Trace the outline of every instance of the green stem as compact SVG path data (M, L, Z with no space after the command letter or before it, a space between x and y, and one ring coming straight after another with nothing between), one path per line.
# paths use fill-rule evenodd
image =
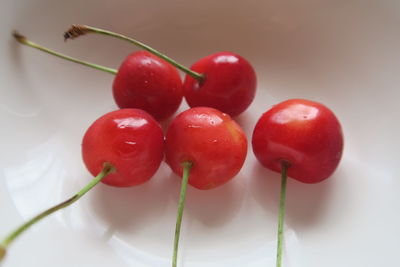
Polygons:
M29 40L24 36L15 31L13 34L14 38L20 43L37 49L47 53L61 58L67 60L86 66L99 70L109 73L113 74L115 75L118 71L114 69L106 67L92 63L87 62L68 56L49 49L44 47Z
M182 163L183 167L183 172L181 190L180 194L180 198L178 206L178 212L176 224L174 243L172 266L175 267L177 266L177 258L179 241L182 218L185 200L187 186L191 167L192 167L192 163L190 162L184 162Z
M40 213L31 219L20 226L8 235L0 244L0 261L4 256L8 247L17 237L31 226L36 223L42 219L55 212L72 204L82 197L85 194L109 174L115 170L113 166L109 164L105 164L103 170L88 184L76 194L70 198Z
M287 170L289 166L288 162L282 161L281 164L281 183L280 202L279 209L278 230L277 252L277 254L276 267L281 267L282 257L283 232L283 228L285 212L286 191L287 183Z
M120 34L105 30L85 25L74 25L64 34L64 38L67 39L71 38L72 39L84 34L89 33L95 33L113 37L132 43L137 46L161 58L182 71L199 81L201 83L204 79L204 75L196 72L186 67L174 60L162 53L143 43L136 40Z

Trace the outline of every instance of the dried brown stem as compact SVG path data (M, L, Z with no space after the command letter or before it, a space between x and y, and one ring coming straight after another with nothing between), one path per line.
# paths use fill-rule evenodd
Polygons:
M89 30L85 25L81 25L73 24L64 34L64 41L66 41L69 39L74 39L78 37L86 34L90 32L90 28Z
M13 37L19 42L23 44L25 44L27 40L26 37L19 33L18 31L14 30L12 33Z

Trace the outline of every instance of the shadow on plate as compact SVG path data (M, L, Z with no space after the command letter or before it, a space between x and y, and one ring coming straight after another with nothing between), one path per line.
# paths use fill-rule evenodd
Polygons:
M234 217L237 213L241 206L243 201L244 191L242 187L233 180L239 179L243 179L240 174L232 180L223 185L213 189L207 190L200 190L188 185L184 211L184 220L198 220L200 223L209 227L218 227L222 226ZM181 184L181 179L172 172L168 180L171 180L171 184L174 184L174 188L171 192L170 199L171 197L178 208L179 195Z
M328 202L333 193L333 188L330 179L334 180L334 176L320 183L316 184L305 184L291 178L288 179L287 188L287 193L285 221L289 225L296 230L305 230L312 227L314 224L318 224L319 220L323 215ZM280 174L271 171L265 168L256 161L253 171L253 178L249 183L255 199L267 211L276 215L278 222L278 215L280 192L280 182L281 184Z
M165 209L167 203L166 200L173 189L173 185L163 178L160 172L149 181L139 186L128 188L118 188L107 186L101 186L94 191L90 201L90 208L97 217L105 223L107 229L105 234L105 238L112 235L114 231L131 233L137 231L149 224L158 220Z

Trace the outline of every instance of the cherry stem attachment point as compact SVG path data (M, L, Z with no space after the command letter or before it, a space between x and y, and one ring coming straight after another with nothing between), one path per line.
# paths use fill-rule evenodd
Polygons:
M89 26L85 25L72 25L70 29L64 33L64 40L70 39L74 39L82 35L89 33L103 34L104 35L114 37L132 43L137 46L161 58L182 71L188 75L192 77L201 83L204 81L204 75L196 72L186 67L174 60L162 53L145 44L134 39L128 37L124 35L102 29Z
M15 30L12 34L15 39L20 43L37 49L49 54L53 55L66 60L86 66L112 74L116 75L118 71L115 69L110 68L96 64L87 62L59 53L55 51L42 46L31 41L27 39L27 38L16 31Z
M281 184L280 201L279 210L278 227L278 231L277 250L276 267L281 267L282 259L282 255L283 233L283 228L285 212L286 193L287 183L287 170L289 166L289 162L283 161L281 163Z
M191 162L187 161L182 163L183 168L183 172L181 189L179 202L178 207L178 212L175 231L174 246L172 263L172 267L176 267L177 265L177 258L179 241L181 225L182 221L183 212L185 201L186 192L190 171L193 164Z
M6 251L8 247L18 236L29 228L34 224L51 214L61 209L69 206L75 202L79 199L84 195L104 178L109 174L115 171L115 169L110 163L105 163L103 168L101 172L89 183L82 189L72 197L54 206L40 213L28 221L24 223L12 232L1 241L0 246L0 261L5 257Z

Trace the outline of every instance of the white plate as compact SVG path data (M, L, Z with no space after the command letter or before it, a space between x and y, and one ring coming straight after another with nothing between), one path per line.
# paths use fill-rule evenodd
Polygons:
M400 58L400 6L398 1L331 1L325 0L291 1L177 1L60 1L40 0L22 1L4 0L1 7L0 84L1 157L0 162L0 236L4 236L7 232L39 211L72 195L91 179L81 161L80 146L82 136L89 124L101 115L116 108L111 95L112 75L69 63L16 43L9 33L15 28L32 40L67 54L111 67L118 67L125 56L136 48L124 42L102 36L88 36L64 43L61 35L72 23L83 23L123 33L145 42L187 65L208 54L224 50L237 52L254 64L258 75L258 91L255 101L246 113L237 118L249 137L259 116L272 105L289 98L306 98L322 102L331 108L341 120L345 135L345 148L343 160L333 177L319 184L307 185L291 180L288 185L284 267L377 266L399 266L398 245L400 218L399 140ZM164 163L155 177L145 185L128 189L119 189L100 185L73 206L37 224L11 246L3 267L48 266L170 266L170 262L180 181ZM248 158L242 171L231 183L211 191L188 190L179 257L185 267L238 266L274 266L279 188L279 175L261 168L249 147Z

